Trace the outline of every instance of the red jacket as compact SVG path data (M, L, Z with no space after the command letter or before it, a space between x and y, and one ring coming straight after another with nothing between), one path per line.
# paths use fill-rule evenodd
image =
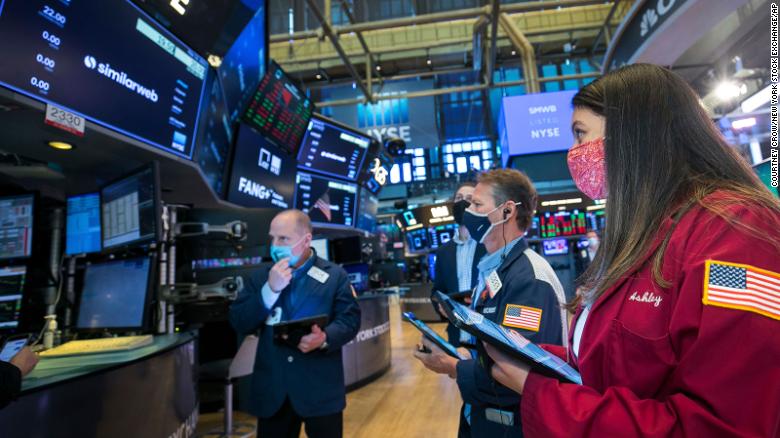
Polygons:
M705 268L719 262L745 265L746 272L764 273L766 280L780 277L780 254L767 240L778 233L766 221L775 213L764 208L732 204L731 209L746 224L766 231L762 237L751 236L702 208L696 206L682 217L671 237L663 262L662 271L666 280L671 280L670 288L660 288L652 279L652 264L649 256L620 282L608 290L593 304L582 334L578 360L567 358L581 373L584 385L567 384L533 373L527 378L520 408L526 438L543 437L780 437L780 299L758 298L763 312L723 307L714 301L702 302L713 278ZM655 238L652 254L673 222L668 218ZM547 347L563 357L563 347Z

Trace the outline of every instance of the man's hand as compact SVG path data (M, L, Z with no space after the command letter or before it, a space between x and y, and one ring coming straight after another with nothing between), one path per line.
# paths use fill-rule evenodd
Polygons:
M491 368L491 373L494 379L503 385L522 395L525 383L530 371L530 367L523 363L510 357L487 343L483 343L485 349L489 356L493 359L494 363Z
M458 360L446 354L436 345L423 336L421 342L423 346L432 351L429 353L425 353L418 350L414 351L414 356L422 362L424 366L430 370L440 374L446 374L455 379L457 375L457 371L456 367Z
M35 367L39 360L37 355L28 347L25 347L17 353L9 362L19 368L23 377L29 374Z
M292 277L292 270L289 264L289 258L283 258L276 263L270 270L268 280L268 284L273 292L278 293L290 284Z
M304 353L308 353L314 350L318 349L325 343L327 336L325 332L321 330L319 326L315 324L312 327L311 333L307 335L302 337L298 347L299 350Z

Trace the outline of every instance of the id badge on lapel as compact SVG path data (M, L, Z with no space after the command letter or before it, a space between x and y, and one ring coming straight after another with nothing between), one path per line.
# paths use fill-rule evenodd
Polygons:
M272 326L277 324L282 321L282 314L283 312L281 307L277 306L273 310L271 314L267 317L265 324L268 326Z

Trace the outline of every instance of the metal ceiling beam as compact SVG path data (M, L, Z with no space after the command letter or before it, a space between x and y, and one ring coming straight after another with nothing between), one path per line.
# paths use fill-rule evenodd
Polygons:
M528 83L527 90L528 93L536 93L540 92L538 77L537 66L534 47L530 43L528 39L512 20L507 13L502 12L499 17L500 23L505 33L509 36L510 40L515 48L520 53L523 63L523 73Z
M613 5L608 14L601 29L597 35L594 41L590 51L591 55L594 53L600 43L602 35L606 35L606 42L608 46L610 38L609 29L610 23L618 6L622 0L614 0Z
M307 0L307 3L314 14L321 24L324 33L328 37L341 58L344 62L344 64L369 102L373 102L371 92L363 82L360 76L341 46L337 35L333 31L329 23L325 19L322 13L314 0Z
M335 27L333 31L337 34L343 34L362 31L386 29L424 24L476 18L481 15L490 16L490 7L481 7L437 13L360 23L352 25ZM509 13L519 13L572 7L604 4L604 0L560 0L555 2L547 1L537 1L506 5L502 7L503 11ZM316 30L296 32L292 34L280 34L272 35L269 39L271 43L289 41L317 37L318 35Z
M341 7L344 12L347 16L348 19L351 24L355 24L356 21L352 13L346 0L340 0ZM366 55L371 56L371 52L363 36L361 31L355 32L356 36L360 43Z
M500 4L499 0L492 0L491 17L491 29L490 46L486 82L490 85L494 84L493 76L496 60L498 29L498 21L500 10Z
M435 96L453 93L479 91L494 88L501 88L528 85L527 80L517 80L515 81L498 82L490 86L487 84L479 84L463 86L441 88L389 95L377 95L373 97L375 101L398 99L406 98L406 99ZM549 82L582 79L601 76L601 72L591 72L587 73L538 78L538 82ZM318 108L334 106L353 105L363 103L363 99L344 99L319 102L315 104Z

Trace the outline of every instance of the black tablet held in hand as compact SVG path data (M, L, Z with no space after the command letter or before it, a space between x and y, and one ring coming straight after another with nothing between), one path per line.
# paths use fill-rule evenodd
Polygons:
M322 314L300 319L281 322L273 325L273 338L276 343L285 344L295 348L298 346L302 337L311 333L311 329L314 324L318 325L320 329L324 329L328 322L328 315Z
M403 315L404 319L409 322L423 334L427 338L449 355L457 359L464 359L453 345L448 342L426 324L415 317L415 315L411 312L404 312Z
M441 293L435 293L433 299L441 304L449 320L458 328L464 330L478 339L491 345L511 356L520 360L529 365L535 372L569 383L582 384L581 375L564 361L533 343L516 331L504 327L486 318L482 315L458 303Z

